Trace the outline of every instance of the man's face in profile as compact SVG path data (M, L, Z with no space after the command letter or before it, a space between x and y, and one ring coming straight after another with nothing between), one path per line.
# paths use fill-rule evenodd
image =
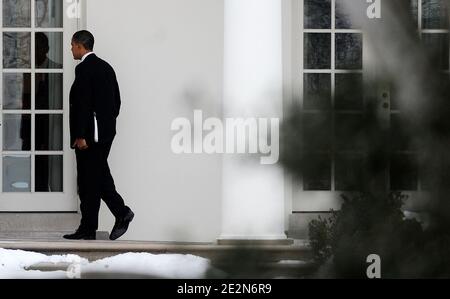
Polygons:
M71 43L71 49L73 56L74 59L77 60L81 60L81 59L83 56L84 51L84 47L80 44L73 41Z

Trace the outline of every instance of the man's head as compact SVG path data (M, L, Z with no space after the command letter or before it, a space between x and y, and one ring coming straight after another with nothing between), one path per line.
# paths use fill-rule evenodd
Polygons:
M35 36L35 42L36 62L36 67L40 67L47 57L47 55L49 51L49 40L46 34L42 32L37 32Z
M75 60L81 60L83 56L87 53L92 52L94 47L94 36L88 31L84 30L76 32L73 36L71 44L72 48L71 49Z

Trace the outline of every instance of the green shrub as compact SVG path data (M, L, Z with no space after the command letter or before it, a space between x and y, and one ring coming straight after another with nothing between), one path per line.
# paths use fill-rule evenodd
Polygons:
M413 220L405 220L401 208L406 196L399 192L376 196L366 193L349 194L343 195L344 202L340 211L333 212L333 216L328 219L320 218L311 222L309 226L309 233L312 250L316 261L323 262L332 257L333 265L333 272L341 278L366 278L366 271L367 267L366 258L371 254L378 254L382 260L382 272L384 278L424 277L431 275L433 259L428 256L425 249L426 235L417 221Z
M332 212L331 217L327 218L323 218L319 216L319 218L311 221L309 224L309 235L310 245L312 249L313 253L314 260L319 263L323 263L331 257L332 253L332 241L333 237L332 235L335 218L335 214Z

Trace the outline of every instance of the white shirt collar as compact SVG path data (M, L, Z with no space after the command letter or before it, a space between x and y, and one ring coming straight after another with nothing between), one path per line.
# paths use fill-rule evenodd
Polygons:
M81 62L82 62L90 55L95 53L93 52L89 52L85 54L84 54L82 58L81 57Z

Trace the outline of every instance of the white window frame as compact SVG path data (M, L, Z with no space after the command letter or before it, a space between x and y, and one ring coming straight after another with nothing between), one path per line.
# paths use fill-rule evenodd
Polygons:
M31 151L3 151L3 130L0 126L0 148L1 152L0 171L0 212L78 212L78 204L75 158L70 146L69 129L69 94L71 85L74 79L74 69L76 64L70 51L70 42L73 33L83 25L84 19L69 19L66 13L69 6L74 3L63 0L63 28L35 28L35 0L31 0L31 27L21 28L3 28L3 14L0 10L1 37L0 42L1 51L0 56L1 67L0 76L0 91L3 91L3 73L31 73L31 110L4 110L0 106L0 123L3 123L3 114L31 114ZM36 69L35 64L35 39L33 35L37 32L63 32L63 69ZM31 32L31 69L3 69L3 32ZM31 192L3 192L3 155L31 155ZM63 192L35 192L35 155L63 155ZM35 83L36 73L63 73L63 110L35 110ZM35 119L38 114L63 114L63 151L35 151ZM80 6L84 9L84 0ZM80 4L80 0L75 1Z

